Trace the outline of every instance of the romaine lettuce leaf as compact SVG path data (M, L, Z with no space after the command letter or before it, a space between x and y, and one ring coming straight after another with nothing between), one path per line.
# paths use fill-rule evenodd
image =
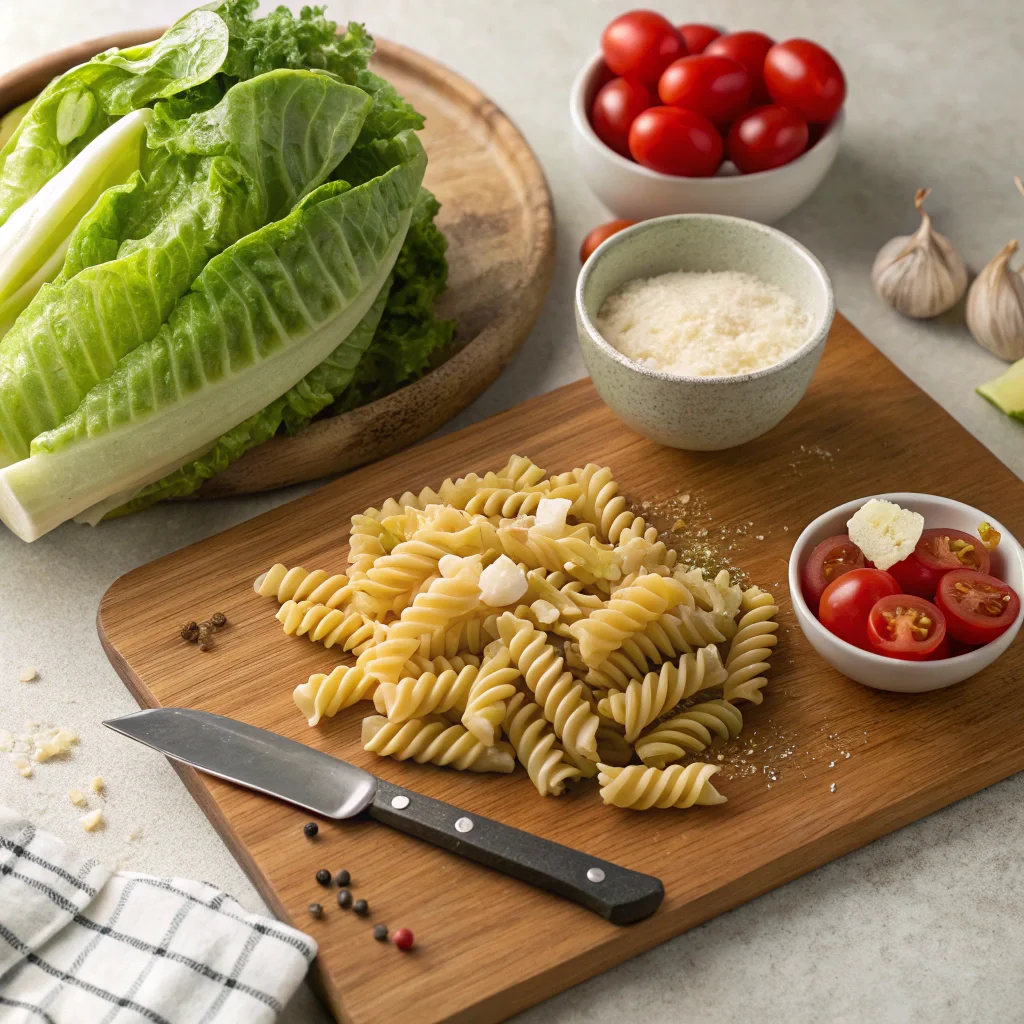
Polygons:
M119 51L108 51L58 77L41 92L0 152L0 225L120 116L205 82L218 72L228 53L229 34L225 21L212 11L200 9L185 15L156 41Z
M32 437L57 425L80 404L88 390L111 374L119 358L154 337L176 302L214 255L263 225L284 215L299 198L324 182L357 137L370 102L364 93L320 73L278 70L234 86L217 106L176 123L158 122L141 176L107 192L73 232L61 278L42 288L0 343L0 464L26 457Z
M21 538L31 540L118 492L142 486L165 475L176 459L183 464L198 451L281 396L335 350L365 316L386 282L405 239L427 159L415 134L406 131L389 142L393 166L383 174L356 188L329 182L304 199L288 216L255 232L212 259L155 337L127 354L59 426L33 439L30 457L0 470L0 518Z

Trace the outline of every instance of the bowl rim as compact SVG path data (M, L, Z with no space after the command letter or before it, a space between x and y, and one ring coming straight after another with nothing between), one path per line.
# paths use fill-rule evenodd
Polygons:
M602 353L621 365L644 376L666 382L674 381L707 386L724 386L761 379L772 375L800 361L827 339L835 314L834 292L828 273L818 258L799 242L776 228L748 219L723 214L703 213L681 213L643 220L610 236L595 249L578 274L574 298L577 316L584 330ZM730 225L769 236L774 242L790 248L803 258L817 277L826 299L826 311L818 326L800 347L780 361L763 368L739 374L702 376L679 374L646 366L627 356L612 345L597 328L587 311L584 300L584 290L596 267L617 246L635 239L651 230L660 230L673 223L681 225L709 221L724 226Z
M1013 639L1024 623L1024 600L1014 621L1003 634L977 649L936 662L916 662L890 658L855 646L827 630L811 610L803 596L800 580L800 567L795 556L798 550L809 545L808 536L837 515L850 515L873 498L895 502L904 508L913 508L914 502L923 499L939 502L976 517L979 523L988 521L1001 533L1000 546L1007 544L1017 561L1020 572L1024 577L1024 548L1007 527L994 517L964 502L941 495L918 492L890 492L870 495L845 502L818 516L799 533L790 552L787 575L791 601L801 631L838 648L851 656L863 658L865 666L878 665L895 672L904 672L911 680L923 679L938 664L944 666L968 666L978 663L978 671L997 660L1000 654L986 660L988 648L1007 634Z
M605 144L594 132L585 110L584 97L591 78L603 61L603 54L598 50L587 61L575 77L570 92L570 117L576 129L588 143L596 147L616 166L654 181L684 183L692 187L705 187L710 190L734 187L736 182L762 182L785 175L801 164L808 161L811 156L827 139L838 138L845 126L845 106L840 109L816 143L795 159L777 168L747 174L717 175L706 177L690 177L666 174L653 170L623 156Z

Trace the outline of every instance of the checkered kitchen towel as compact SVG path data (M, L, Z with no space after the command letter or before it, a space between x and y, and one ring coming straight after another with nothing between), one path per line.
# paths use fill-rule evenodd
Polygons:
M0 1024L232 1024L270 1024L306 974L317 948L312 938L275 921L245 912L237 902L210 885L183 879L110 872L11 811L0 806Z

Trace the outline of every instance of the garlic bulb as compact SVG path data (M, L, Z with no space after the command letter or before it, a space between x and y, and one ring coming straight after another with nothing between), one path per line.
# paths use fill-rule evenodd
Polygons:
M1009 264L1019 245L1014 239L1006 245L981 272L972 284L968 297L966 313L968 327L975 340L983 347L1003 359L1013 361L1024 358L1024 280L1020 272L1013 270ZM1024 186L1018 177L1014 182L1024 195Z
M916 318L934 317L952 308L965 293L967 282L967 270L965 264L948 239L933 229L928 215L922 207L931 189L919 189L915 196L915 206L922 218L921 226L914 235L894 237L880 249L873 264L871 276L876 293L903 315Z

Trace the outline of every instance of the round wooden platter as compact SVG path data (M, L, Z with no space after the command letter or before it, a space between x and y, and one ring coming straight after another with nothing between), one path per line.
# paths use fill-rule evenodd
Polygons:
M494 381L525 340L540 311L551 280L554 260L554 221L551 197L542 169L524 138L498 107L470 83L439 63L398 44L378 40L372 66L427 118L421 137L429 156L425 184L443 204L437 222L448 241L449 283L437 314L457 321L455 341L440 354L434 369L420 379L375 402L336 417L320 419L294 437L278 436L252 450L197 492L203 498L258 492L329 476L398 452L439 428L468 405ZM161 29L106 36L48 55L0 77L0 111L7 111L37 93L52 77L110 47L124 47L157 37Z

